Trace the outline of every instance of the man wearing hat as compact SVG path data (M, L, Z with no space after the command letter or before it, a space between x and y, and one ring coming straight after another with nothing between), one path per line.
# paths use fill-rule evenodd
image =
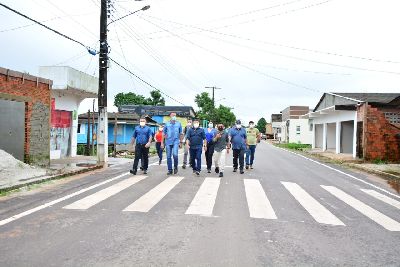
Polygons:
M246 130L242 128L241 121L237 119L236 123L235 127L234 127L230 130L229 135L230 143L232 144L233 154L233 171L236 172L238 168L238 162L239 160L239 165L240 173L243 174L244 172L244 155L247 148L248 147L247 142L247 137Z

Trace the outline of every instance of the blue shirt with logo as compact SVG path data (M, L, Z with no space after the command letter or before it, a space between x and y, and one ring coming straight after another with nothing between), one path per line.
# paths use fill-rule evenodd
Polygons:
M208 128L204 129L204 130L207 142L208 143L212 142L213 138L215 137L217 133L216 129L212 128L210 132L209 129L210 128Z
M238 129L236 128L232 128L229 133L229 134L231 137L232 148L235 149L246 149L246 141L247 137L246 130L243 128Z
M191 149L201 149L203 144L204 139L206 139L206 136L204 130L201 128L190 128L187 133L187 139L189 140Z
M182 127L180 122L179 121L171 122L171 121L167 123L164 128L164 135L166 136L165 141L165 145L170 145L179 144L180 142L180 136L182 132Z
M151 131L150 127L146 126L142 127L140 126L136 126L134 130L133 136L136 140L136 143L139 144L143 145L148 143L149 140L152 135L152 131Z

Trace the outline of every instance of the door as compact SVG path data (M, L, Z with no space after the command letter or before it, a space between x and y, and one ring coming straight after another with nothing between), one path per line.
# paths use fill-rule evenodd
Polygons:
M72 125L72 112L68 111L56 110L52 110L51 123L50 148L51 159L67 157L70 153L70 137Z

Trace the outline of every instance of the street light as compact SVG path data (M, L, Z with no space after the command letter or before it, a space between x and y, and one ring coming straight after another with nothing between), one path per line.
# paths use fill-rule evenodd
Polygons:
M150 5L148 5L144 6L144 7L140 9L127 14L128 15L125 15L119 18L114 20L107 24L107 26L108 26L113 23L126 17L134 14L140 11L144 11L149 9L150 7Z

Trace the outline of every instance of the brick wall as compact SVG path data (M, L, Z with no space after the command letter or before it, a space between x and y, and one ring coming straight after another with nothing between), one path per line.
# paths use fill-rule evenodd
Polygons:
M367 160L382 159L387 160L393 162L400 162L400 140L395 136L400 134L400 129L394 125L389 123L385 117L383 112L379 109L375 107L368 105L366 122L365 135L366 139L365 148L365 153L364 158ZM361 110L362 115L365 110ZM365 128L365 122L364 125Z
M45 166L50 164L50 118L51 98L50 94L52 81L27 74L6 69L0 67L0 98L14 101L25 102L25 142L24 147L25 161L37 165Z

